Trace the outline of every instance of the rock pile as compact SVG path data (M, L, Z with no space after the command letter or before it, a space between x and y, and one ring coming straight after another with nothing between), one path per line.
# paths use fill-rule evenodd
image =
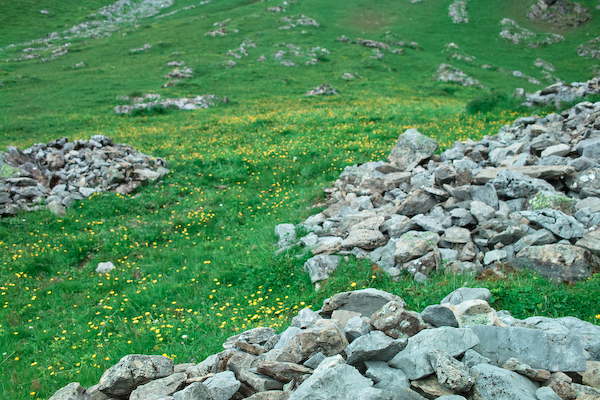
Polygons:
M590 40L586 43L581 45L577 48L577 52L579 56L586 58L591 58L600 59L600 36Z
M538 47L564 41L565 40L563 36L558 34L542 33L537 34L527 29L520 26L513 20L505 18L501 21L502 29L500 35L502 38L515 44L525 44L530 48L538 48Z
M491 294L486 288L460 288L443 299L441 304L428 306L422 313L406 310L406 303L398 296L375 289L368 289L339 293L325 300L322 309L315 313L306 307L293 318L291 326L279 335L270 328L254 328L227 339L221 352L210 356L198 364L174 364L170 358L153 355L128 355L102 374L98 384L86 389L73 382L56 392L49 400L106 400L110 399L215 400L246 399L257 400L350 400L421 400L430 399L453 400L479 399L512 400L597 399L600 395L600 327L572 317L554 319L536 316L519 321L505 311L496 312L489 305Z
M559 114L519 118L512 125L501 128L497 135L479 140L458 141L440 155L433 155L439 144L411 128L401 135L387 160L346 167L331 189L326 189L328 196L325 210L308 218L300 226L311 233L296 241L294 224L286 224L276 227L280 249L288 249L296 243L307 248L314 255L304 266L314 283L328 278L342 255L351 255L370 260L395 278L405 271L420 281L433 271L442 269L452 272L481 272L484 268L503 276L502 267L530 268L551 279L570 282L589 277L599 269L600 231L595 230L600 221L600 103L583 102Z
M132 105L119 105L114 108L114 112L117 114L130 114L136 109L149 110L159 108L165 109L172 108L180 110L194 110L202 108L207 108L215 106L220 102L226 103L230 100L226 97L221 98L215 95L208 95L198 96L194 98L190 98L160 99L160 95L156 94L147 94L140 97L133 96L133 97L123 96L125 97L119 97L119 100L132 102Z
M470 77L458 68L454 67L450 64L442 63L439 67L434 74L432 79L435 81L446 82L452 82L457 83L463 86L476 86L481 88L485 88L478 80Z
M544 105L554 103L556 108L560 108L562 102L570 102L587 97L587 96L600 94L600 76L591 79L585 82L574 82L570 84L566 84L560 81L534 93L525 93L524 89L520 88L515 91L515 96L525 96L524 106L530 107L537 105Z
M305 96L314 96L331 95L335 95L339 94L336 89L331 86L330 85L325 83L315 88L310 90L305 93Z
M13 216L19 212L46 208L59 215L65 213L65 207L70 207L77 201L100 191L113 191L124 195L135 191L139 186L159 180L169 172L165 160L148 156L124 144L114 144L111 138L101 135L93 135L90 140L76 140L72 143L65 137L47 144L39 143L22 151L10 145L7 153L0 152L0 216Z
M577 27L590 20L589 9L582 7L579 3L569 2L566 0L539 0L536 4L532 5L526 16L532 20L545 20L560 28Z

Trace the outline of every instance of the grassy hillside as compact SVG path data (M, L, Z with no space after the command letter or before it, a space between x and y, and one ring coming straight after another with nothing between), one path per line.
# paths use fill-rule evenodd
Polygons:
M132 197L101 193L75 205L63 219L43 211L0 220L0 398L23 399L45 398L73 380L86 387L96 383L104 370L128 353L165 354L180 362L198 361L218 351L225 338L247 328L267 324L281 332L299 307L319 308L323 299L343 290L372 286L399 294L417 312L461 285L490 287L495 309L509 309L516 317L573 315L598 324L600 277L571 286L557 286L530 274L511 274L509 280L487 280L441 275L420 286L407 278L394 282L367 262L348 259L317 293L301 268L308 257L296 258L294 252L274 257L274 225L284 222L298 223L320 210L312 207L345 166L385 158L401 132L413 126L448 147L457 139L480 138L530 111L520 109L509 97L516 86L532 91L545 86L541 70L533 65L538 57L555 65L554 75L568 82L590 79L595 61L577 57L576 46L599 35L597 1L580 1L591 9L592 21L575 30L560 31L566 41L533 50L500 39L500 19L507 17L536 32L552 32L552 26L529 21L524 15L531 2L506 0L498 4L475 0L468 3L469 24L454 25L446 12L451 1L296 1L279 13L265 11L281 3L221 0L199 5L198 1L178 0L157 15L116 26L109 37L73 37L49 41L70 51L41 64L53 51L34 50L47 45L27 42L100 18L89 16L111 1L87 0L0 2L0 150L12 144L21 148L65 136L72 140L103 134L170 162L171 174L159 185L145 187ZM231 101L210 109L118 116L111 110L123 102L116 97L158 92L163 98L215 94ZM483 83L485 90L432 81L433 72L446 61ZM492 90L505 96L490 113L466 113L467 101L488 96ZM182 79L178 85L162 88L165 75L174 69L166 63L181 60L194 71L192 78ZM407 44L393 45L377 60L373 49L335 40L342 36ZM451 41L476 58L472 63L450 60L442 49ZM306 98L305 91L327 82L341 93L335 97ZM305 14L320 24L283 29L285 16L296 21ZM98 262L111 260L119 269L104 277L93 272ZM239 58L225 55L247 40L257 44ZM227 19L225 37L205 36ZM514 69L539 80L541 86L513 76ZM298 66L286 68L274 55L285 50L283 58ZM345 81L343 73L355 73L360 79ZM15 62L30 52L41 57ZM153 46L148 51L130 52L148 43ZM392 48L404 48L404 54L391 53ZM228 59L238 64L226 69ZM304 64L317 57L316 65Z

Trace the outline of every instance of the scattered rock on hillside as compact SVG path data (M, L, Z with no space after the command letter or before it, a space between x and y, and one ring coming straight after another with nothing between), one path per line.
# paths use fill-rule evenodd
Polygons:
M532 5L530 9L526 14L529 19L534 20L543 20L551 23L555 26L559 28L577 27L590 20L591 18L589 11L590 10L583 7L578 3L572 2L565 0L538 0L537 4Z
M101 191L113 191L123 195L134 192L139 186L158 181L169 173L166 162L161 158L150 157L124 144L114 144L111 138L101 135L93 135L90 140L76 140L72 143L65 137L47 144L39 143L22 151L9 145L7 154L0 152L0 216L14 215L19 212L46 208L59 215L64 214L66 208L73 206L75 202Z
M314 96L331 95L335 95L339 94L336 89L331 86L328 84L323 84L313 89L306 92L304 96Z
M133 105L122 105L114 107L114 112L117 114L130 114L135 110L150 110L156 108L161 108L165 109L172 108L182 110L193 110L212 107L217 105L219 102L228 103L227 97L220 98L220 97L213 95L205 95L192 98L160 99L160 95L156 94L147 94L141 97L125 97L120 99L125 100L129 100Z
M449 64L442 63L437 70L433 76L433 80L443 82L452 82L457 83L463 86L476 86L481 88L485 88L479 81L470 77L462 71L456 68Z
M469 23L468 14L466 8L466 4L468 0L458 0L450 4L448 16L451 18L454 24Z
M460 273L488 271L503 276L500 266L529 267L547 278L562 282L572 282L589 277L600 268L600 260L594 253L599 247L594 244L594 230L600 222L600 111L600 103L583 102L562 113L519 118L512 125L501 128L497 135L478 141L457 142L439 156L434 154L438 144L412 128L400 135L387 160L346 167L331 189L326 190L328 198L324 211L307 219L300 226L311 233L296 242L314 254L352 255L369 260L395 278L403 272L422 278L444 266L446 271Z
M596 59L600 59L600 36L590 40L586 43L581 45L577 48L577 52L579 56L586 58Z
M133 54L141 52L146 51L152 48L152 45L148 43L146 44L145 44L141 47L132 49L130 50L130 54Z
M554 43L561 42L565 40L563 36L558 34L537 34L527 29L520 26L513 20L505 18L501 21L502 29L500 35L502 38L515 44L526 44L527 47L531 48L535 48L546 45L550 45Z
M573 317L557 318L533 317L520 321L505 311L495 312L485 300L460 300L490 291L480 288L462 288L446 296L460 302L449 309L446 305L430 305L427 309L439 309L454 315L455 310L468 308L467 303L475 301L495 315L502 315L508 326L491 326L475 322L467 327L427 326L419 322L419 329L405 329L404 338L393 339L378 328L388 329L398 316L406 314L413 318L398 320L398 328L410 326L410 321L420 321L420 313L405 310L405 302L398 296L375 289L368 289L339 293L323 301L323 308L316 313L307 308L300 311L295 320L302 314L316 315L311 324L299 324L277 335L269 328L254 328L227 339L222 352L208 357L197 365L182 364L174 366L172 360L162 356L127 355L103 374L98 385L86 389L74 382L57 391L50 400L73 398L88 400L102 396L140 398L193 399L249 399L253 400L344 399L356 398L378 400L390 398L415 399L466 399L471 392L480 399L555 399L568 393L583 399L583 394L596 398L600 390L596 389L600 351L600 327ZM356 321L364 322L369 317L377 323L367 329L357 330L353 328ZM349 313L356 316L341 324L335 313ZM350 330L356 335L350 343L343 335ZM257 357L254 352L257 347L264 352ZM240 338L247 338L243 346ZM274 348L268 343L277 343Z

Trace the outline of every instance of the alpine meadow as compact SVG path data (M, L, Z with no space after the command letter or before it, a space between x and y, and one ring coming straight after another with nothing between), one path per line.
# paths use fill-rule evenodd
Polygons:
M516 318L572 316L600 326L600 275L597 270L585 279L560 284L529 268L517 270L498 262L501 273L453 273L442 265L421 282L405 271L394 277L368 258L347 254L328 278L315 286L303 265L314 254L295 245L278 252L275 227L281 223L299 224L328 207L327 197L346 166L386 160L401 134L411 128L437 141L436 157L459 141L480 141L522 117L558 114L582 101L600 102L600 94L525 105L528 95L557 83L585 82L600 75L600 0L582 0L563 18L534 18L531 13L536 0L330 0L30 0L16 1L0 0L0 210L4 210L0 222L0 399L47 399L71 381L87 387L97 384L104 371L129 354L165 355L178 364L198 362L219 351L228 337L256 327L272 327L278 334L290 326L292 317L305 307L317 311L326 299L340 292L374 287L400 296L411 310L420 312L459 287L484 287L492 291L491 306ZM164 162L168 171L158 179L148 179L129 193L101 189L76 198L59 212L52 212L43 198L29 204L30 211L5 206L11 196L9 154L66 137L71 144L87 141L98 134ZM110 261L117 268L105 273L96 272L97 264ZM305 225L298 226L298 237L310 234Z

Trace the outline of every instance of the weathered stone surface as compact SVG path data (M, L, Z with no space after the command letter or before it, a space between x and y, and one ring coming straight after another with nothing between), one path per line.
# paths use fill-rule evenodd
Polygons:
M369 378L371 378L375 384L374 387L381 389L394 391L397 388L409 388L410 384L405 374L400 370L388 366L386 362L382 361L365 361L364 363L367 368L365 375Z
M554 187L544 180L536 178L532 178L522 173L512 170L505 169L498 172L497 176L490 182L495 186L497 193L501 196L509 198L518 198L527 197L533 195L539 191L544 190L551 192L554 191Z
M465 328L461 328L441 327L436 329L427 329L422 331L408 339L407 347L396 355L389 363L390 366L403 370L410 380L419 379L434 372L428 358L427 352L431 350L444 350L453 357L458 356L479 343L479 339L471 329Z
M85 388L84 388L77 382L73 382L58 390L49 400L91 400L93 399Z
M430 211L438 202L435 198L435 196L423 190L417 189L412 192L399 206L397 213L405 216L412 217L418 214L424 214Z
M579 192L586 188L589 188L597 190L600 189L600 168L593 167L578 173L571 176L565 182L569 189Z
M479 364L472 367L471 371L475 380L473 388L473 400L486 400L490 399L501 400L537 400L535 393L537 389L536 385L523 376L513 372L487 364Z
M266 375L282 382L286 383L300 376L312 373L312 369L295 363L275 362L260 361L257 366L257 372L260 374Z
M513 357L508 359L502 366L502 368L507 369L511 371L516 372L529 378L532 379L536 378L538 375L538 370L533 368L527 364L522 362L516 358Z
M386 304L390 301L398 301L406 307L406 303L398 296L386 292L381 290L369 288L354 291L338 293L330 298L324 300L320 313L325 317L329 317L334 310L344 310L357 312L368 318Z
M532 211L521 211L520 214L532 222L534 222L542 227L547 229L556 235L564 239L579 238L583 236L584 226L574 218L556 209L542 209L544 210Z
M453 312L447 307L440 305L430 305L425 308L421 313L423 321L435 327L447 326L452 327L459 327L458 322Z
M492 309L486 301L479 299L467 300L457 305L451 305L449 309L453 312L460 327L476 324L485 325L503 326L506 325L499 320L494 309Z
M279 248L284 248L282 247L288 246L294 243L296 239L296 232L294 224L280 224L275 227L275 234L278 238L278 242L277 244Z
M263 345L276 335L275 331L269 327L258 327L251 329L247 330L237 335L229 337L223 345L223 349L233 348L237 342L242 341L250 344L254 344Z
M538 400L563 400L549 387L540 387L535 393Z
M600 389L600 361L586 361L586 371L582 373L582 383L585 385L591 386L597 389Z
M275 390L271 390L269 391L268 391L257 393L249 397L247 397L247 400L286 400L290 397L288 393L284 391Z
M297 315L292 318L291 326L299 328L304 329L311 327L318 320L323 318L315 312L308 308L304 308L299 311Z
M211 394L208 388L204 383L198 382L194 382L183 389L173 394L173 400L212 400Z
M357 316L349 319L346 324L344 330L347 338L350 343L359 337L365 335L371 331L371 327L366 318Z
M398 263L404 263L416 258L421 257L435 248L439 240L439 236L432 232L426 232L410 231L401 236L396 243L396 249L394 255L395 258Z
M516 260L514 265L518 268L526 268L534 270L549 279L555 280L559 282L574 282L581 279L586 279L592 276L592 273L600 268L600 259L587 250L581 247L563 244L551 244L540 246L530 246L524 248L516 254Z
M344 333L337 321L323 319L317 321L312 327L295 336L283 350L283 354L279 357L277 361L301 363L316 354L320 352L327 356L336 355L345 349L348 343Z
M340 257L332 255L318 255L313 257L306 261L303 268L306 272L308 272L311 278L311 282L315 283L319 281L328 279L330 274L336 269L340 261Z
M166 377L154 380L145 384L139 386L129 395L129 400L144 400L151 396L160 396L164 397L172 395L182 387L188 376L184 373L175 373Z
M350 365L340 364L313 374L301 384L289 398L289 400L307 400L322 399L343 400L350 394L359 391L363 389L372 387L373 383L370 379L363 377L360 372Z
M446 396L454 394L454 392L444 386L440 383L435 375L431 375L411 382L411 387L413 387L418 393L422 394L428 398L436 398L436 399L440 396Z
M421 316L415 312L407 311L403 302L390 301L371 316L370 323L374 328L383 332L387 335L394 338L405 338L413 336L423 329L426 329Z
M480 223L485 222L493 218L496 210L493 208L482 202L476 201L472 201L470 205L470 212L473 217Z
M480 299L485 301L489 303L491 300L491 292L486 288L473 288L463 287L453 291L448 295L440 302L441 304L448 303L456 305L468 300L475 300Z
M360 365L361 362L368 361L388 361L406 346L407 341L402 339L394 339L378 330L376 330L358 338L348 345L345 350L347 357L347 363L351 365Z
M438 382L445 387L459 393L468 391L474 383L474 381L466 366L449 355L449 354L442 350L429 350L428 354L430 362L436 374Z
M216 374L205 381L204 383L209 390L213 399L214 400L229 400L237 391L240 388L241 384L235 377L234 373L231 371L225 371Z
M430 157L437 150L438 146L436 141L426 136L421 134L415 129L409 129L400 135L388 158L388 161L403 171L408 167L413 165L417 165L422 161Z
M162 378L173 374L174 365L173 360L167 357L161 356L151 356L134 354L125 356L115 365L104 372L99 382L99 390L108 396L117 397L128 396L135 388L152 380Z
M471 242L471 238L470 231L464 228L454 226L445 230L441 240L451 243L461 244L465 244Z
M376 248L380 247L386 244L387 240L381 232L377 230L359 229L352 229L347 238L342 241L341 246L346 249L350 249L357 247L367 250L372 250Z
M582 247L592 252L591 254L600 255L600 230L594 230L596 231L591 231L584 233L583 237L576 242L576 246Z
M525 236L518 240L514 245L514 251L517 253L527 246L542 245L555 243L557 240L555 236L549 230L545 229L541 229L533 233Z
M479 337L479 344L474 347L475 351L490 359L492 364L499 366L503 365L509 358L516 358L536 369L546 369L550 371L584 371L586 367L581 342L577 336L562 333L546 332L541 330L515 327L501 327L481 325L472 325L468 327Z
M578 397L571 385L572 379L567 375L561 372L554 372L551 376L545 383L546 386L550 388L562 399L570 400L574 400Z

